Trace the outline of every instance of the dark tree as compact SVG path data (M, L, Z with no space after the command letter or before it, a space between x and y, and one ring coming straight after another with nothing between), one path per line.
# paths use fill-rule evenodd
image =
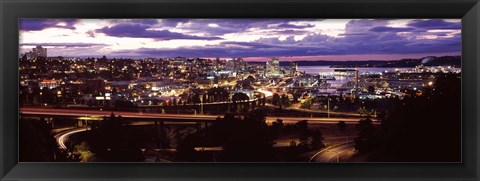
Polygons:
M307 150L311 148L309 146L311 142L310 141L311 132L310 131L308 128L308 120L304 120L297 122L295 125L295 126L297 130L297 134L298 132L300 142L299 145L302 149Z
M135 134L132 133L125 121L121 116L116 117L112 112L111 117L106 117L100 122L92 125L92 135L88 141L90 143L92 143L92 151L96 154L97 158L103 159L102 161L143 161L144 159L142 152L140 149L140 145L136 138Z
M371 130L369 123L359 127L366 131L360 131L359 140L356 140L359 150L369 152L369 161L376 161L420 162L456 162L461 161L461 82L459 74L442 74L437 76L435 86L427 89L423 90L423 94L404 98L404 100L398 100L392 112L388 115L384 116L381 127Z
M375 131L376 131L372 123L371 117L367 117L367 118L360 120L358 124L357 123L357 128L359 131L357 138L355 140L355 147L358 151L362 153L366 153L372 150L373 149L375 140L374 141Z
M249 114L243 119L235 118L232 114L228 114L221 120L215 122L210 129L211 140L214 140L215 144L221 145L224 149L222 155L222 161L237 161L241 162L248 161L273 161L273 137L271 132L265 121L266 114L259 110L255 110Z
M370 85L369 87L368 85L368 91L370 94L374 94L375 92L375 87Z
M275 105L279 105L280 100L280 96L276 93L274 93L272 99L272 104Z
M323 139L323 135L320 130L316 130L312 135L312 141L311 143L312 149L319 149L325 147L324 143L322 142L324 138Z
M250 100L249 99L248 95L245 94L240 92L239 92L237 92L232 96L233 108L234 111L232 112L237 112L238 108L239 107L240 107L240 111L246 112L248 109L248 102L241 102L240 104L237 102L242 101Z
M384 157L378 159L385 160L415 161L452 162L461 161L461 82L460 75L450 74L444 74L438 77L434 87L430 90L425 90L423 95L409 98L398 104L396 111L386 118L383 126L384 130L382 133L385 137L385 142L390 142L396 144L385 144L385 152ZM414 146L415 150L411 149Z
M61 157L61 153L55 140L51 132L51 125L44 120L36 120L20 119L19 124L19 158L21 162L48 162L59 161L58 158ZM62 161L67 161L65 160L59 160Z
M280 107L281 109L283 105L283 107L288 107L290 105L290 101L287 95L283 94L282 94L279 105L280 105Z
M339 121L337 124L338 128L341 130L345 130L347 126L348 125L344 122L346 121Z

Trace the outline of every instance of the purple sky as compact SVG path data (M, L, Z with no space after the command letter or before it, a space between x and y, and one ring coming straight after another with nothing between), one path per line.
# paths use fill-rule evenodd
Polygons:
M49 49L49 56L84 57L97 57L105 55L109 57L129 57L133 58L156 57L164 58L181 56L190 57L219 57L224 58L241 57L247 60L258 61L265 61L272 57L278 57L282 60L387 60L405 58L416 58L433 55L460 55L461 47L461 23L459 19L378 19L374 20L322 19L127 19L123 20L115 19L20 19L20 53L26 52L36 45L42 45Z

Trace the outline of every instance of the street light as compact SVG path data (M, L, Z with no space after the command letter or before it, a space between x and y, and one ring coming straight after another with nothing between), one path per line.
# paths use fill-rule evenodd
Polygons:
M328 98L327 101L327 115L329 119L330 117L330 98Z
M203 114L203 96L200 96L201 105L201 109L200 114Z

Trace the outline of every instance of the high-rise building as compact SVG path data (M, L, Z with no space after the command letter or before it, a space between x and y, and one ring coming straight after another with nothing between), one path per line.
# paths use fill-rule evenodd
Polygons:
M36 46L36 47L32 49L32 51L25 53L26 57L29 59L38 58L36 57L41 57L46 58L47 56L47 49L42 47L43 46Z
M280 70L279 59L276 57L272 58L271 61L266 62L266 73L267 77L273 77L280 76Z
M356 81L355 86L355 90L357 94L360 90L359 85L359 69L357 68L355 68L355 79Z
M298 64L295 62L291 62L290 67L290 73L292 77L295 76L298 69Z
M37 57L41 57L46 58L47 56L47 49L42 47L43 46L36 46L36 48L33 48L32 51L36 56Z
M214 61L213 59L213 64L212 62L213 67L217 68L219 66L220 62L220 58L218 57L216 57Z
M238 69L244 69L246 66L246 62L241 58L238 58L234 59L235 68Z
M236 59L233 59L229 60L231 59L227 59L225 64L225 68L229 70L231 70L235 68L235 63L234 60Z

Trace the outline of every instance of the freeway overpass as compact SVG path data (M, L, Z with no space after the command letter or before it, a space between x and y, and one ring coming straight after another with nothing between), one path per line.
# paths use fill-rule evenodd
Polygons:
M223 118L223 115L205 115L195 114L197 115L189 114L172 114L150 113L133 112L111 111L89 110L58 109L48 108L20 108L19 112L21 116L42 117L47 117L51 118L58 117L69 117L84 120L101 120L105 117L109 117L113 112L115 116L121 116L133 121L158 121L181 122L210 122L215 121L218 117ZM270 124L278 119L283 120L283 123L289 124L304 120L308 120L308 124L336 124L340 121L344 121L348 124L355 124L362 118L336 118L314 117L267 117L266 120L267 124ZM373 123L378 123L374 118Z

